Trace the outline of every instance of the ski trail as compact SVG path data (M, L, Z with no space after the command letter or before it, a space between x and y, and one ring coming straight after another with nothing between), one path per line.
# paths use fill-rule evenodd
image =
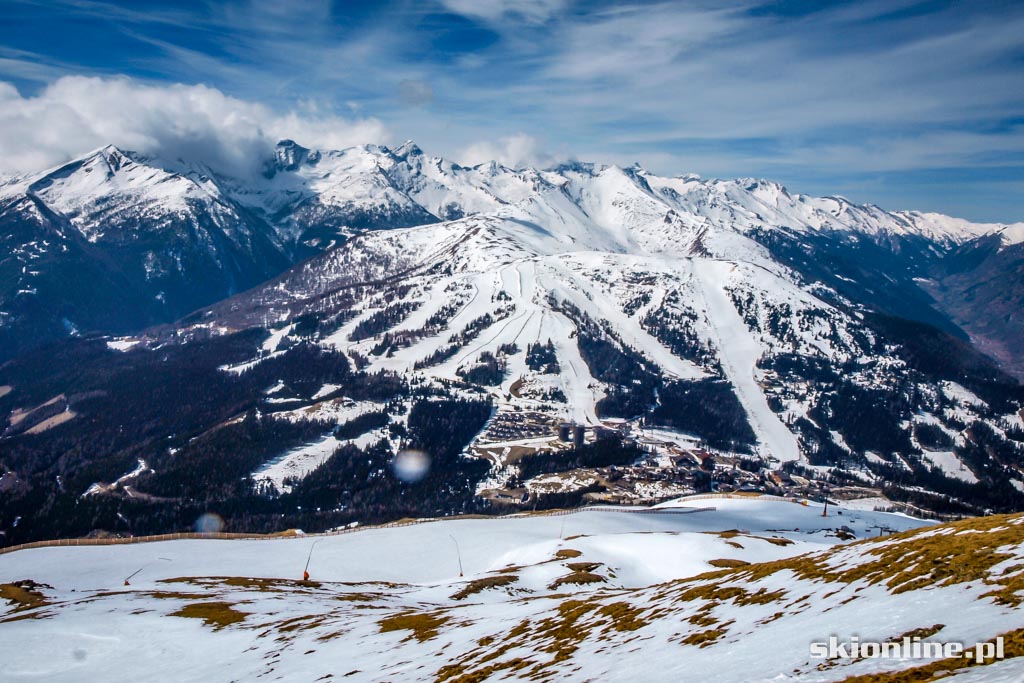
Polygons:
M568 399L571 419L579 423L601 424L596 412L596 404L606 395L600 383L593 377L579 350L576 340L576 325L570 319L563 315L544 308L542 312L541 337L545 337L544 330L548 330L546 337L552 340L561 369L560 378L563 391ZM553 291L538 272L535 280L542 291Z
M726 262L695 259L693 265L704 301L712 339L716 346L723 369L733 386L762 448L767 454L782 462L800 459L799 445L796 438L769 407L767 400L756 379L756 363L762 352L760 346L735 308L723 287L734 264Z
M561 264L553 263L548 267L558 271L561 283L567 283L571 286L553 289L595 320L612 322L615 331L624 342L640 352L646 359L658 367L662 373L671 378L680 379L696 379L705 377L706 373L692 362L674 355L671 351L640 325L638 316L628 316L610 300L590 278L585 275L580 275Z

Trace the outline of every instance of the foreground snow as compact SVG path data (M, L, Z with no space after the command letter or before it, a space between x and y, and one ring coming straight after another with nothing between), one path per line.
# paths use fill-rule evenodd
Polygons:
M313 681L328 676L360 681L477 680L624 680L674 681L841 680L849 675L921 662L843 661L822 668L808 656L809 642L837 635L886 640L920 627L943 624L942 639L975 642L1024 625L1024 613L980 594L993 588L978 581L902 592L872 580L813 579L809 571L841 573L870 563L899 539L835 548L842 525L859 539L928 525L902 515L834 508L825 519L820 507L781 500L698 497L649 510L602 509L567 515L448 520L320 537L298 535L270 540L192 540L116 546L34 549L0 556L0 583L25 585L38 596L38 603L15 602L0 618L2 680L252 680L260 676ZM998 567L1019 573L1024 553L1017 543ZM990 534L1015 534L1022 527L1020 517L985 530ZM1018 659L991 668L1011 678L1023 672ZM796 556L810 552L819 559L808 570ZM310 582L298 581L311 550ZM928 533L941 542L950 532L940 529ZM713 579L690 578L724 567ZM972 531L967 541L979 543L986 535ZM750 572L742 563L770 569ZM126 588L123 579L140 569Z

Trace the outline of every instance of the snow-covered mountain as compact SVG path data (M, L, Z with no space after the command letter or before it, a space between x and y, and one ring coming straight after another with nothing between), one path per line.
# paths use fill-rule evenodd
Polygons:
M469 168L427 156L413 144L317 152L285 140L256 178L229 178L184 161L165 163L108 148L54 171L12 181L0 189L0 217L13 245L1 330L27 347L57 330L136 329L160 317L151 300L181 314L190 301L204 305L176 322L98 343L90 339L22 356L0 370L0 410L8 415L4 439L26 445L3 476L33 514L32 487L195 506L209 494L234 499L260 490L290 515L312 504L346 520L424 510L399 501L386 508L357 488L336 489L336 476L351 476L351 448L380 463L411 445L450 454L424 504L429 512L477 510L483 499L500 505L591 494L623 500L662 498L696 488L762 486L768 469L860 488L939 510L1020 509L1024 504L1024 391L970 340L1004 337L1024 322L1010 314L989 325L987 311L952 305L950 277L977 278L976 261L991 271L1012 269L1019 258L1021 226L978 225L932 214L901 212L794 194L772 181L660 177L641 168L572 163L548 170L510 169L494 163ZM727 465L682 475L672 469L709 453ZM58 453L109 440L115 445L80 462ZM602 469L642 462L637 479ZM1018 272L1001 301L1012 309L1021 280ZM278 272L268 281L225 299L244 284ZM437 402L462 413L451 425ZM114 415L138 414L127 431ZM84 516L66 529L97 524Z
M572 422L593 427L666 427L708 447L755 455L769 462L844 467L864 485L918 469L974 485L980 479L965 460L973 442L963 434L976 419L994 425L1000 442L1021 427L1012 381L966 344L951 337L936 344L933 328L907 329L869 300L850 297L778 255L776 240L800 240L810 248L822 239L883 241L938 253L975 240L977 234L1003 229L912 213L892 214L839 200L793 196L777 184L750 180L705 182L695 178L662 179L637 168L568 166L529 176L535 188L519 201L506 201L489 211L419 227L362 233L339 248L304 263L266 285L202 311L154 337L152 343L261 327L274 331L259 355L227 369L242 373L303 339L343 352L368 372L388 372L421 383L480 385L497 401L499 419L475 446L511 473L515 458L501 448L524 445L502 437L504 420L526 410L542 423ZM1012 456L996 466L1004 485L1024 486ZM477 169L455 169L454 177L473 177ZM911 277L902 286L918 287Z
M264 220L224 194L210 174L197 166L184 173L141 156L106 147L69 164L34 176L13 179L0 188L0 233L7 256L0 265L3 287L0 291L0 358L66 335L95 331L128 331L177 317L199 306L248 288L287 267L291 261Z
M5 679L136 681L142 678L219 681L250 679L387 681L634 680L666 682L695 679L732 683L762 681L930 680L940 672L957 681L1018 681L1024 672L1022 585L1024 525L1020 515L983 518L936 526L899 515L833 506L825 518L820 505L768 498L743 500L709 497L678 500L650 510L584 510L572 515L445 520L317 537L302 536L241 540L183 540L94 547L52 547L21 550L0 557ZM853 643L911 644L899 656L860 656L850 651ZM932 649L939 643L960 643L971 656L951 657ZM831 639L844 648L823 656L810 645Z
M592 246L618 253L664 253L665 240L685 240L687 248L700 248L699 236L708 230L756 237L764 231L805 244L814 239L864 239L886 246L887 252L908 252L908 240L927 255L906 256L899 265L915 264L912 277L928 276L922 269L954 248L997 233L1004 244L1019 243L1024 227L976 224L933 214L887 212L872 206L857 206L839 197L815 198L793 194L775 183L752 179L726 181L659 177L640 169L574 164L548 170L510 169L494 162L469 168L427 155L410 141L394 149L369 144L338 151L306 149L292 141L282 141L260 175L233 178L194 161L157 159L108 146L53 170L5 180L0 187L0 232L10 257L3 261L0 296L0 357L74 332L136 330L150 323L170 321L192 310L248 288L283 271L290 264L337 245L359 232L414 226L471 216L493 216L533 222L562 240L596 240ZM959 315L958 323L971 331L973 316ZM1017 330L1012 326L994 333L1002 338ZM933 324L946 314L938 312L927 320Z

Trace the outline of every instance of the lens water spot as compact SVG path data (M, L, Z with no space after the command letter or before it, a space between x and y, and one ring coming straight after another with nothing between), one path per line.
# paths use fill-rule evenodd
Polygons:
M400 480L407 483L413 483L422 480L428 472L430 467L430 456L424 452L412 450L406 450L398 453L392 463L395 476Z
M215 533L221 531L224 525L223 519L218 515L214 513L204 513L197 521L195 525L195 530L200 533Z

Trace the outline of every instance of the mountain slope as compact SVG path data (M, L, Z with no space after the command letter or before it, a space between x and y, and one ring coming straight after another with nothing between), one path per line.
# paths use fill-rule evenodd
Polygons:
M10 251L0 266L4 287L0 294L0 308L4 313L2 357L70 333L91 331L124 332L178 317L197 307L252 286L289 265L271 231L254 215L221 194L209 178L204 182L151 164L149 160L108 147L58 169L5 185L0 192L0 229Z
M287 140L280 143L260 174L232 177L187 160L164 160L106 147L56 169L6 181L0 188L0 230L12 255L2 262L0 308L4 331L0 358L78 330L122 333L175 318L282 272L287 266L339 244L359 232L421 225L469 216L526 214L525 219L557 234L566 215L601 226L580 238L598 238L599 249L631 253L636 249L658 252L649 244L660 225L671 223L691 247L698 249L701 230L729 228L765 241L787 265L860 301L870 301L888 313L916 319L962 335L953 315L999 350L1017 328L989 329L957 306L959 286L951 279L947 297L921 286L921 278L941 278L946 255L1002 230L1006 226L978 225L943 216L856 206L841 198L794 195L775 183L751 179L727 181L658 177L641 169L572 164L549 170L511 169L492 162L469 168L425 154L411 141L393 149L369 144L338 151L311 150ZM993 260L977 277L992 279L1014 273L1011 264ZM99 288L60 287L62 282L92 281L96 265L87 261L103 260ZM87 258L72 243L78 239L95 247ZM821 269L821 261L853 262L853 269L841 265ZM870 283L888 280L896 285L881 292ZM41 248L50 258L37 260ZM125 292L119 299L111 288Z
M928 454L957 446L956 439L974 419L994 424L1001 435L1017 423L1020 395L1014 381L966 345L931 327L896 324L875 309L779 263L759 232L748 233L734 223L695 223L668 207L641 174L612 168L580 177L570 170L559 185L494 213L409 229L365 234L329 254L307 262L264 287L205 310L153 339L153 343L208 334L212 324L220 333L264 326L280 329L283 340L307 338L358 359L367 371L386 371L417 380L482 385L498 403L499 413L532 410L554 423L565 419L597 427L614 421L618 428L667 427L715 448L750 453L770 462L798 462L871 471L863 481L893 478L895 469L924 472L933 465ZM729 388L715 402L727 419L714 419L701 408L702 395L719 382ZM916 425L936 423L950 436L920 444ZM953 383L984 395L971 403L950 399ZM1011 479L1020 455L1001 461ZM534 357L550 342L549 360L537 364ZM1008 438L1009 454L1019 448Z
M926 287L949 314L952 320L969 332L974 343L986 353L999 360L1006 369L1019 377L1024 376L1024 315L1024 289L1021 285L1024 280L1024 224L1017 224L1000 230L996 233L961 245L932 269Z

